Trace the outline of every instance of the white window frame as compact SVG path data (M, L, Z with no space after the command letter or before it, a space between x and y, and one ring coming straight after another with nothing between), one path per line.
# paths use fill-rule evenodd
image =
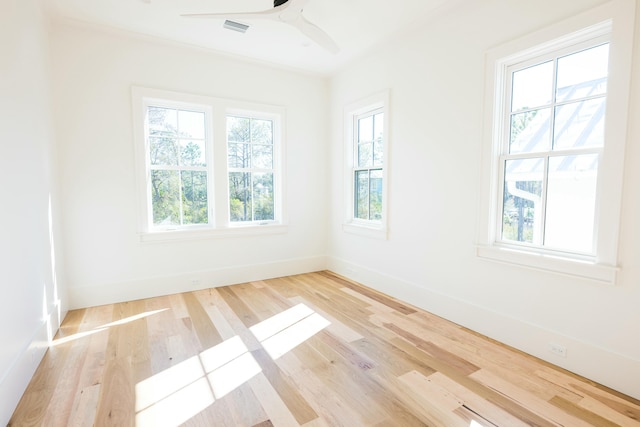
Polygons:
M629 105L629 85L631 74L631 58L634 29L635 4L634 0L614 0L608 3L489 51L486 56L485 106L483 143L482 186L480 201L477 254L481 258L582 278L605 284L615 284L618 269L617 252L622 196L624 153L627 131L627 121ZM589 255L567 252L556 252L544 249L510 245L501 241L498 219L502 214L500 210L502 189L500 157L503 153L504 136L505 104L510 82L507 70L511 65L551 52L601 37L608 37L610 45L609 70L605 124L605 142L598 172L597 193L595 215L594 255Z
M270 169L260 169L253 166L244 170L251 173L269 172L273 173L274 199L274 220L268 220L235 222L229 221L230 227L240 227L252 225L261 225L278 224L281 217L282 204L279 202L282 197L282 180L281 175L282 169L281 165L282 149L282 125L279 114L260 111L253 111L244 109L232 108L228 108L225 115L225 124L227 117L231 116L262 120L268 120L272 122L273 126L273 167ZM228 180L230 169L227 162L227 198L229 195L229 189ZM230 204L227 202L227 209L230 210ZM225 144L229 143L225 135ZM230 212L226 213L230 216Z
M344 171L345 217L343 225L343 231L357 235L382 239L388 239L388 188L390 141L389 133L389 91L385 90L346 106L344 112L344 128L345 132L344 141L345 173ZM374 112L383 114L383 143L382 186L382 220L365 220L355 217L355 171L363 169L356 167L355 160L357 155L358 119ZM372 167L371 169L380 169L380 167Z
M281 107L163 90L136 86L132 86L132 106L138 202L138 233L141 242L157 242L250 235L278 234L287 232L283 167L284 161L284 137L285 109ZM169 227L153 226L150 187L151 172L145 114L149 105L172 108L179 108L205 112L206 139L205 146L207 164L209 224ZM226 116L238 114L250 114L257 117L267 117L274 122L274 178L275 204L274 208L275 220L266 222L253 222L231 223L229 212L229 198L226 131Z

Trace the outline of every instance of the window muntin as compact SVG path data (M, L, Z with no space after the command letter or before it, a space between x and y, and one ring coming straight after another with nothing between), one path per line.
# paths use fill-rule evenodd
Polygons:
M275 123L273 119L251 116L227 115L227 124L228 170L229 194L229 211L231 223L248 223L255 222L262 223L276 220L275 203L275 164L274 160L275 150L274 141Z
M384 150L384 114L382 108L354 116L354 130L354 152L353 180L354 190L354 207L353 218L359 220L377 222L382 221Z
M150 103L146 106L145 117L145 143L149 174L150 227L157 229L169 229L208 225L211 221L209 215L209 171L207 165L207 136L206 127L207 113L205 109L199 109L195 106L188 108L175 108L157 103Z
M564 50L537 60L513 65L507 68L508 81L505 124L505 139L500 157L500 176L502 192L497 240L506 243L588 255L595 255L595 215L598 166L604 143L604 130L609 44L600 40L595 40L568 51Z

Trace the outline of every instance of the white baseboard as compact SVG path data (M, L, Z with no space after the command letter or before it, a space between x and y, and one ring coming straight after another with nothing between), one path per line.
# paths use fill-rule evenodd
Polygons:
M425 288L348 262L334 257L327 257L327 268L332 271L391 296L410 303L420 308L553 364L640 400L640 389L637 382L640 377L640 361L608 350L540 327L443 294L437 293ZM565 358L548 352L549 343L558 344L568 349Z
M22 351L17 355L8 370L4 372L0 379L0 425L7 425L23 394L47 350L50 341L58 330L63 318L66 313L62 313L59 301L52 309L48 317L39 325L30 338L25 339L25 344Z
M68 288L70 309L75 309L135 300L177 293L230 285L253 281L318 271L326 269L326 256L317 256L305 258L292 259L269 263L236 266L203 271L195 271L174 276L154 277L132 281Z

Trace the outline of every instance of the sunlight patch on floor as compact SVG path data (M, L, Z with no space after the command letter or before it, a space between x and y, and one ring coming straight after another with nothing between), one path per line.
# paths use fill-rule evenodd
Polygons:
M262 372L262 369L239 336L235 336L151 377L138 383L135 388L136 402L136 426L179 425L190 419L214 403ZM251 332L256 336L266 351L274 360L296 347L329 325L330 322L303 304L299 304L250 328ZM158 311L145 313L105 325L101 330L160 312Z
M305 305L301 303L269 318L249 328L252 333L259 341L263 341L272 336L309 316L315 312Z
M80 332L75 334L60 338L51 341L50 346L56 346L60 345L79 339L101 332L108 330L108 328L98 328L100 329L89 330L91 331Z
M50 346L57 346L101 332L108 330L111 327L121 325L154 315L170 309L167 308L163 309L151 311L142 313L119 320L94 328L93 330L85 331L74 334L56 339L50 340Z
M136 427L173 426L180 425L213 404L215 400L208 382L206 378L201 378L186 387L176 391L157 403L136 414ZM136 396L138 396L137 389L136 390Z
M169 310L167 307L163 309L155 310L142 313L132 316L119 320L101 326L101 328L106 328L121 325L128 323L147 317L157 314L164 311Z
M261 343L269 355L275 360L285 354L310 338L331 324L331 323L304 304L300 303L249 328L254 335Z
M180 425L214 403L261 372L260 367L239 337L235 336L205 351L138 383L135 388L136 400L136 426Z
M216 398L221 398L261 372L261 368L250 353L238 335L234 337L216 346L201 353L200 358Z

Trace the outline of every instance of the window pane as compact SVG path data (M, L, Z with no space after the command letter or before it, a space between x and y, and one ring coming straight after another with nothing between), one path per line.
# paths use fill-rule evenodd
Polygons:
M374 139L377 140L379 139L382 140L384 131L384 115L383 113L379 113L374 116Z
M184 138L205 139L205 114L201 112L185 111L178 111L178 119L180 136Z
M227 141L230 142L247 142L247 143L251 141L250 125L250 119L237 117L227 116Z
M150 106L147 110L147 122L150 135L170 134L175 135L177 131L177 110Z
M196 140L197 141L189 140L180 140L180 146L181 165L188 166L199 166L204 167L206 166L205 149L205 142Z
M247 221L251 221L252 219L251 181L250 173L240 172L231 172L229 175L229 187L230 209L230 219L232 222Z
M553 61L543 63L513 73L512 100L511 111L514 112L521 110L544 106L550 104L553 90Z
M373 141L373 116L369 116L358 120L358 142L362 143L363 142L369 142Z
M151 170L151 177L152 204L153 218L153 225L180 225L180 196L179 171Z
M563 105L556 108L556 115L554 128L554 149L564 149L590 147L597 146L602 147L604 143L605 98L598 98L587 101L577 102Z
M272 173L253 173L253 189L254 211L254 220L259 221L274 220L274 208L273 175Z
M251 119L251 140L253 143L266 144L273 144L273 125L272 121L268 120Z
M232 168L246 168L250 167L250 159L249 155L250 151L250 144L234 143L228 143L228 166Z
M598 162L599 158L597 154L586 155L553 157L549 159L549 169L547 199L547 216L545 234L545 245L552 248L590 253L593 249L594 216L595 206Z
M357 167L367 167L372 166L372 162L373 158L372 153L372 142L367 142L369 143L364 143L358 144L358 158Z
M149 136L150 161L151 165L156 165L173 166L178 165L178 150L175 138L168 136Z
M374 115L374 138L373 161L373 166L383 166L383 156L384 142L383 138L384 130L384 117L382 113Z
M550 145L550 108L536 110L515 114L511 116L510 134L510 144L509 151L511 154L518 153L539 152L548 150Z
M369 219L369 170L365 171L355 171L355 210L354 214L355 218L367 220Z
M370 188L369 192L370 196L370 212L369 219L379 221L382 219L382 187L383 173L381 169L375 170L370 170Z
M203 171L181 171L182 181L183 213L183 224L208 224L207 183L207 173Z
M505 162L505 174L502 229L502 240L507 240L537 244L541 244L542 221L541 198L544 167L544 160L540 159L527 159L509 160Z
M566 56L558 59L557 84L557 91L556 98L557 102L572 100L606 93L608 72L609 44L599 46Z
M253 168L266 169L273 169L273 145L259 145L253 144L252 147L253 163L252 161Z

